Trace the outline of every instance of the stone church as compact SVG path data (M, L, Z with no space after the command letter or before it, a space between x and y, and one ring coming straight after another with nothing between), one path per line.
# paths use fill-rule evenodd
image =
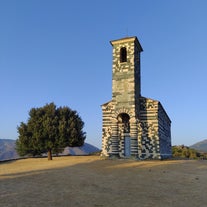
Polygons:
M102 105L102 112L103 116L102 125L102 156L126 158L133 157L139 159L162 159L171 157L171 121L163 107L159 101L141 96L140 54L143 50L137 38L138 37L127 37L122 39L114 40L110 42L113 48L112 82L112 100Z

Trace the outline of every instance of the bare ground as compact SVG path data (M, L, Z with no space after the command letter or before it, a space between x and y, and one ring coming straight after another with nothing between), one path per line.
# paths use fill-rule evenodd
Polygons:
M137 206L144 207L185 207L207 207L207 161L180 160L160 161L145 161L123 160L102 160L97 156L86 156L84 157L64 157L56 158L52 161L47 161L47 159L30 159L14 161L0 164L0 207L34 207L38 206L63 207L133 207Z

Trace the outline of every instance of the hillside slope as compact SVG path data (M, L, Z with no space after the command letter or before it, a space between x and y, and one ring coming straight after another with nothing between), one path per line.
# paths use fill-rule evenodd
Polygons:
M207 139L204 140L199 142L198 142L190 146L190 148L192 148L198 151L205 152L207 152Z
M19 157L15 149L15 140L7 139L0 139L0 160L6 160L19 158Z
M86 143L84 143L84 145L80 147L66 147L63 152L62 154L67 155L88 155L93 153L101 151L100 150L100 149L90 144Z
M0 161L5 160L14 159L19 158L19 157L15 149L15 141L17 140L5 139L0 139ZM80 147L66 147L63 152L62 155L74 155L72 156L81 155L87 155L101 151L100 150L100 149L90 144L86 143L84 143L84 145Z

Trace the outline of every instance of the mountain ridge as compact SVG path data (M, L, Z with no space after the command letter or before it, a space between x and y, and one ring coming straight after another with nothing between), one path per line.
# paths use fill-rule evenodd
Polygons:
M0 161L8 160L12 159L16 159L20 158L20 157L15 149L15 144L16 140L8 139L0 139ZM70 155L74 156L81 155L89 155L100 151L100 149L88 143L84 143L84 145L80 147L66 147L62 153L59 154L62 155Z
M15 148L15 144L16 140L8 139L0 139L0 161L4 160L15 159L19 158L20 157L16 151Z
M194 149L201 152L207 152L207 139L205 139L203 140L198 142L190 146L190 148Z

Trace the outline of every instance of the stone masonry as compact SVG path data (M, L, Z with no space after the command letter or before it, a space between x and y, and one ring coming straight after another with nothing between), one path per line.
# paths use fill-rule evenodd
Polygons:
M138 159L146 159L150 158L155 159L161 159L171 157L171 122L167 114L159 101L147 98L141 96L140 75L140 54L143 50L137 38L138 37L128 37L122 39L111 41L111 44L113 48L112 82L112 100L109 102L102 105L103 120L102 123L102 156L111 157L118 157L125 158L134 157Z

